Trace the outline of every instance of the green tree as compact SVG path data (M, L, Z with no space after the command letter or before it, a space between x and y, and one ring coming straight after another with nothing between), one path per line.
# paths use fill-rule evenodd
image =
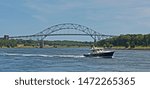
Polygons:
M131 48L135 48L135 43L132 41L130 46Z
M130 47L130 43L128 42L126 42L125 47L125 48L129 48Z

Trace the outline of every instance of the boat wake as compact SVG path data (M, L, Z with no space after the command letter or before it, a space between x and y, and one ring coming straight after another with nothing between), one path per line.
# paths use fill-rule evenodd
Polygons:
M1 53L0 56L17 56L30 57L55 57L68 58L81 58L85 56L81 55L67 55L66 54L60 55L54 55L40 54L21 54L17 53L19 54L13 53Z

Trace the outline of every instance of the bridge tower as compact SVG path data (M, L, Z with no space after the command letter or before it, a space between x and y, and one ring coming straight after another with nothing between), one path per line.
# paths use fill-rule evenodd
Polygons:
M40 48L44 48L44 40L42 40L44 39L40 40L39 44L40 42Z

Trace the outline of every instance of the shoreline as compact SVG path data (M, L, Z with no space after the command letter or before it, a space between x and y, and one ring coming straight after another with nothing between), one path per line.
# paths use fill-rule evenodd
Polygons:
M110 48L104 48L106 49L110 50L108 49L113 50L150 50L150 47L138 47L132 48L118 47L114 47ZM90 46L79 46L81 47L77 46L59 46L55 47L51 46L46 46L43 48L90 48ZM40 48L36 46L37 47L29 46L23 46L21 47L10 47L13 48L39 48L40 50ZM0 49L3 49L8 48L9 50L9 47L1 47ZM102 48L103 48L103 47L102 46Z
M113 47L109 49L118 50L150 50L150 47L139 47L131 48L119 47Z

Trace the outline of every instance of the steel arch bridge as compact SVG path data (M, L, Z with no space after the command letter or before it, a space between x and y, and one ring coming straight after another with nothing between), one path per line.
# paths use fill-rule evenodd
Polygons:
M31 39L35 38L39 40L44 40L47 36L51 36L66 35L81 35L88 36L92 37L94 41L100 40L111 37L114 37L111 35L100 34L99 32L94 31L94 30L82 25L70 23L62 23L64 24L60 24L54 25L40 32L33 35L19 36L13 36L8 38L17 39L29 38ZM80 31L84 33L86 34L53 34L56 32L61 30L65 30L66 29L71 29Z
M85 26L77 24L69 23L62 23L64 24L59 24L51 26L52 27L47 28L44 30L40 32L33 35L19 36L10 36L9 39L27 39L36 40L40 40L42 45L43 43L44 45L43 40L48 36L53 36L68 35L75 35L86 36L90 36L94 41L95 42L98 40L100 40L108 38L113 37L112 35L108 35L102 34L98 32L97 32L94 30ZM56 34L54 33L62 30L64 30L67 29L71 29L83 32L85 34Z
M63 23L65 24L60 24L52 26L34 35L41 35L41 38L42 40L48 36L53 35L53 33L61 30L68 29L72 29L80 31L84 33L86 34L76 34L76 35L78 35L86 35L91 37L95 40L94 41L103 39L104 38L110 37L110 35L107 35L101 34L85 26L77 24L69 23ZM70 35L75 35L74 33ZM66 35L68 34L63 34Z

